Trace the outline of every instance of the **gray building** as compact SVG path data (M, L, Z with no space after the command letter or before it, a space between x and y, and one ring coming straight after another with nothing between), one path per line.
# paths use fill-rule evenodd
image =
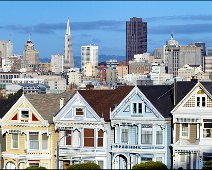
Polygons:
M173 75L175 78L178 74L178 69L183 67L185 64L194 65L199 65L204 66L203 59L204 59L205 51L205 44L203 43L195 43L185 46L183 46L179 45L178 41L174 40L173 35L174 34L172 34L170 39L165 43L167 44L162 47L164 48L158 48L154 50L154 58L157 58L162 59L166 69L166 73L173 74Z
M126 24L126 63L131 60L133 59L135 54L142 54L147 52L147 22L143 22L142 19L143 18L138 18L134 17L129 19L131 20L129 21L127 21Z
M178 76L178 69L183 67L185 64L194 65L203 65L203 57L201 51L202 48L201 47L197 47L194 45L188 45L188 46L170 47L168 47L168 72L169 74L173 74L173 78L174 77Z
M24 66L22 67L27 68L31 71L35 71L37 69L39 62L39 51L36 50L34 46L34 43L29 39L26 43L24 49L23 60L24 58Z

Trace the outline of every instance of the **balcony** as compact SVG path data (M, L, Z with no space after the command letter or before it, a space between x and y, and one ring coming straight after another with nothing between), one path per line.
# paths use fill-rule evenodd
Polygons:
M153 149L165 149L165 147L163 146L158 146L160 145L156 146L150 145L149 146L143 145L136 145L122 144L112 144L112 149L123 149L127 150L125 149L134 150L138 150Z
M84 154L93 154L106 153L106 149L104 148L92 148L94 147L90 148L89 147L85 148L87 147L80 148L82 147L78 147L64 146L60 146L60 154L71 154L69 153L74 154L81 154L79 153Z

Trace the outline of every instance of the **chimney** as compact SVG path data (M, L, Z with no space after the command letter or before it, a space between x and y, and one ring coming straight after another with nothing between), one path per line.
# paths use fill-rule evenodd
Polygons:
M60 98L60 110L64 105L64 98Z

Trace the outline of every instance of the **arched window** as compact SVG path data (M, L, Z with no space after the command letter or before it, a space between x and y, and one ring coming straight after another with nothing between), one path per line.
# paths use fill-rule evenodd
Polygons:
M104 133L102 129L101 128L98 132L98 142L97 143L98 147L103 147L103 145Z

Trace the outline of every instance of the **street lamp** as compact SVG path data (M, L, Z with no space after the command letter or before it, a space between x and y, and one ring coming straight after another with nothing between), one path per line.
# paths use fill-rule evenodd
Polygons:
M57 142L57 169L59 169L59 144L62 139L67 136L71 136L71 134L69 134L62 136Z

